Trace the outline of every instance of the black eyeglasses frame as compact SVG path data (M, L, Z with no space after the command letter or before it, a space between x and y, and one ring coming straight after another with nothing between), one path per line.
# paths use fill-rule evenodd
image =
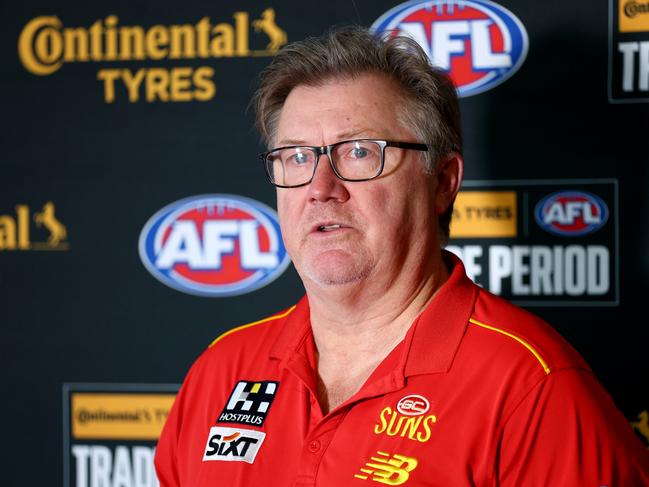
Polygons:
M411 142L393 141L381 139L353 139L340 141L326 146L316 146L294 145L280 147L258 154L263 164L267 179L272 185L282 188L293 188L305 186L311 183L315 174L321 155L327 155L333 172L340 180L351 182L357 182L368 181L379 177L382 173L384 168L385 152L385 147L392 147L411 150L428 151L428 145L421 143ZM332 158L331 154L333 149L338 146L349 142L372 142L377 144L381 150L381 157L380 166L376 175L368 178L358 179L352 179L343 177L338 171ZM300 148L312 151L316 157L312 176L309 180L303 183L295 185L283 185L273 182L267 161L269 154L281 150L289 149Z

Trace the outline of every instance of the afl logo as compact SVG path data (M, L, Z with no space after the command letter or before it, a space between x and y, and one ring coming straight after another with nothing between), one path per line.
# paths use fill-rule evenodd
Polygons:
M139 252L141 260L152 275L167 286L189 294L214 297L232 296L247 293L266 285L281 275L290 262L282 241L275 211L259 202L240 196L217 194L191 197L168 205L152 216L142 229L139 240Z
M408 395L399 400L397 407L398 412L407 416L419 416L424 414L431 408L428 400L422 396L418 395Z
M411 37L425 50L433 65L448 73L457 86L459 97L467 97L486 91L500 84L514 74L524 62L528 48L528 37L523 24L510 12L501 6L486 0L438 0L424 1L416 0L401 4L388 11L375 21L371 28L375 31Z
M551 194L542 199L536 206L534 214L537 222L544 230L557 235L568 236L586 235L599 229L605 224L608 218L608 207L602 199L590 193L579 191L565 191Z

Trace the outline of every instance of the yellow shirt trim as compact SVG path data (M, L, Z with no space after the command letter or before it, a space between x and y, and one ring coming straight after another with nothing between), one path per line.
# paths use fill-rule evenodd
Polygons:
M224 333L219 336L210 344L208 348L212 347L218 342L227 336L238 331L257 325L261 324L278 319L284 318L292 312L296 308L296 304L281 314L265 318L254 322L239 326L228 331Z
M539 353L528 343L524 340L519 337L501 329L485 324L474 319L470 317L469 322L478 326L500 333L509 337L515 340L521 344L530 351L539 362L542 366L546 374L550 374L551 370L547 364L543 359Z

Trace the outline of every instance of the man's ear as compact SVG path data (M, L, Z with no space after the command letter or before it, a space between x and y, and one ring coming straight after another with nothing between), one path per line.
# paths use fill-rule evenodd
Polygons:
M458 153L455 152L444 155L437 165L434 174L436 181L435 204L435 209L438 216L443 214L447 210L454 200L460 188L463 179L464 163L462 156Z

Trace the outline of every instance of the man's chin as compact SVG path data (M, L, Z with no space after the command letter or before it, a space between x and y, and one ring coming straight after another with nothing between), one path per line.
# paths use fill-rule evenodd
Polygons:
M341 286L352 285L360 282L369 276L372 267L368 261L350 258L349 254L330 252L305 265L304 272L302 277L307 279L320 286Z
M338 287L355 284L363 280L364 276L347 272L336 273L330 272L324 273L315 273L309 276L311 281L323 287Z

